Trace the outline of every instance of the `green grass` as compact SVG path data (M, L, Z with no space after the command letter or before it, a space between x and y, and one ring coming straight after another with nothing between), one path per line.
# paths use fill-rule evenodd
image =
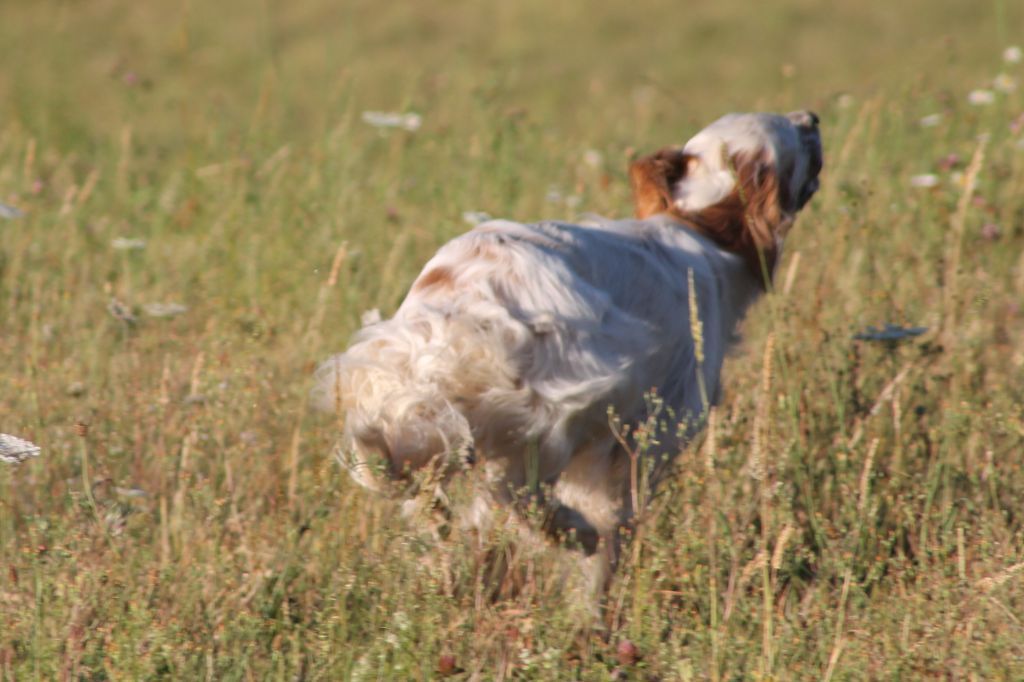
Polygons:
M1024 176L1020 89L977 108L966 97L1001 71L1021 80L1024 65L1001 62L1005 45L1024 41L1021 6L1004 2L782 2L761 8L739 0L699 3L471 2L139 2L40 0L0 3L0 202L22 208L25 217L0 221L0 429L40 443L40 459L0 469L0 679L428 679L449 653L466 679L609 679L616 667L616 643L629 638L643 657L625 670L634 679L1024 679ZM631 211L625 168L630 155L681 141L725 110L803 108L821 113L826 152L824 186L791 235L775 292L754 311L731 363L714 438L680 455L678 472L651 503L608 597L608 631L587 636L554 568L566 558L550 551L517 558L529 579L520 595L491 605L483 596L475 548L459 535L451 539L449 577L425 561L425 548L393 506L356 488L328 455L336 424L306 406L313 366L344 345L366 309L394 310L418 268L441 243L467 228L460 215L469 209L525 221L591 212L621 217ZM888 322L929 327L928 334L893 347L851 340L856 331ZM365 110L420 112L424 126L415 133L376 130L359 119ZM182 302L189 311L174 318L148 317L141 308L151 302ZM113 296L139 316L131 326L107 312ZM941 177L935 189L913 188L909 177L933 171ZM988 134L971 194L967 164ZM111 248L118 237L145 239L141 251ZM949 153L960 157L952 172L938 167ZM933 128L918 123L933 112L943 116Z

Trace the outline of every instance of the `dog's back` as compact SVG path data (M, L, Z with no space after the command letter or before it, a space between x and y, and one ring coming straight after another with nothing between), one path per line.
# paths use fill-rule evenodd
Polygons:
M470 445L487 459L519 459L529 448L537 452L540 480L554 481L595 432L605 431L609 405L627 420L641 416L645 392L655 390L679 418L697 419L717 393L717 378L729 334L742 310L722 296L733 296L735 287L723 283L747 276L742 260L669 220L617 221L589 227L560 223L522 224L493 220L449 243L427 264L394 318L361 329L348 351L329 360L318 372L320 403L345 413L348 460L358 480L376 489L374 463L392 477L420 467L435 456ZM698 313L691 317L690 302L696 302ZM748 295L757 289L751 280Z

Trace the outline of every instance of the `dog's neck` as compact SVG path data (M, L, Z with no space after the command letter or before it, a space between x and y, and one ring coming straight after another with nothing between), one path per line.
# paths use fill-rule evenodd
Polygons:
M699 221L694 221L676 212L664 212L648 218L670 226L674 229L682 229L697 237L706 245L709 261L719 279L719 310L723 311L723 338L730 338L734 335L735 327L741 322L750 306L764 293L771 290L772 279L763 262L759 274L755 274L753 267L745 256L724 246L715 239L715 235L702 230ZM780 256L782 246L780 242L776 253Z
M714 244L718 249L741 259L754 283L761 292L770 292L776 266L782 255L782 243L779 239L768 251L760 249L755 245L742 243L736 236L743 229L740 223L728 230L722 230L720 222L711 223L703 213L686 213L674 208L653 216L687 229Z
M720 215L710 220L707 211L697 213L683 212L673 207L659 215L675 224L699 234L714 243L721 250L735 255L743 260L749 274L762 292L771 291L772 282L776 265L781 258L782 242L779 238L772 246L766 249L760 248L750 240L744 239L743 235L747 228L743 222L745 218L742 212L732 212L725 214L727 218L734 215L739 217L722 220Z

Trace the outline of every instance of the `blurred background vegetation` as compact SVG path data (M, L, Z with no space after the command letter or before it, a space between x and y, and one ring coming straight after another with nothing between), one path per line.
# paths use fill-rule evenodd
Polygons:
M1020 679L1024 674L1024 546L1020 500L1024 499L1024 313L1024 101L1018 86L1024 70L1010 47L1024 42L1024 5L1006 0L788 1L481 2L5 0L0 8L0 201L21 217L0 218L0 431L31 439L44 448L40 459L0 469L0 672L6 679L427 679L444 673L474 679L608 679L883 678ZM354 487L328 455L336 424L307 410L309 375L318 360L341 349L367 309L394 310L417 270L439 244L466 229L466 211L524 220L631 212L625 165L636 153L678 143L724 111L806 108L820 113L827 155L823 189L793 230L777 291L754 313L730 368L712 472L696 450L680 457L680 471L649 512L611 593L604 626L588 631L556 577L557 552L518 557L531 582L521 594L493 605L482 598L473 542L456 536L441 571L392 507ZM852 341L854 333L886 323L926 326L925 336L895 344ZM371 111L418 114L416 130L373 127L363 119ZM767 478L751 476L750 451L758 429L767 448ZM760 388L766 357L773 360L767 392Z

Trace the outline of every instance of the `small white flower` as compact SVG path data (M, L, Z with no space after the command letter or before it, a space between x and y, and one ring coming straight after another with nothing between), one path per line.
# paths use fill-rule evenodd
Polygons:
M24 215L22 211L16 207L0 203L0 218L12 220L23 216Z
M381 112L377 111L364 111L361 116L362 120L369 125L379 128L397 128L412 132L418 131L422 124L422 117L416 113Z
M922 117L919 121L919 125L926 128L938 126L942 122L943 116L941 113L934 113Z
M382 318L380 311L376 307L363 312L361 316L361 323L363 327L369 326L381 322Z
M596 170L601 168L604 162L603 155L598 150L592 149L587 149L582 156L583 163L588 167Z
M986 106L995 102L995 94L990 90L982 89L971 90L967 97L969 104L976 106Z
M144 490L137 488L131 488L117 487L115 486L114 490L117 495L130 498L138 498L147 497L148 493Z
M394 614L394 622L399 631L406 631L411 627L410 619L404 611L396 611Z
M141 250L145 248L147 240L139 238L133 238L119 237L113 239L111 242L111 247L116 250Z
M154 302L143 304L143 310L148 316L155 317L171 317L183 314L188 311L188 307L179 303L169 302Z
M854 105L855 99L852 94L847 93L843 93L836 99L836 104L839 109L847 109Z
M561 193L558 189L554 187L550 187L545 197L546 201L550 203L558 203L562 201L563 197Z
M1024 52L1018 45L1013 45L1007 47L1003 52L1003 62L1015 64L1021 62L1024 57Z
M910 177L910 186L918 188L931 188L937 186L939 183L939 177L934 174L918 174Z
M993 81L993 88L998 91L1005 93L1010 93L1016 90L1018 85L1017 80L1013 77L1005 73L1001 73L997 75Z
M462 214L462 218L464 222L472 226L475 226L487 221L491 220L492 217L487 213L482 211L464 211Z
M0 462L11 464L17 464L33 457L37 457L41 451L40 447L29 441L8 434L0 433Z

